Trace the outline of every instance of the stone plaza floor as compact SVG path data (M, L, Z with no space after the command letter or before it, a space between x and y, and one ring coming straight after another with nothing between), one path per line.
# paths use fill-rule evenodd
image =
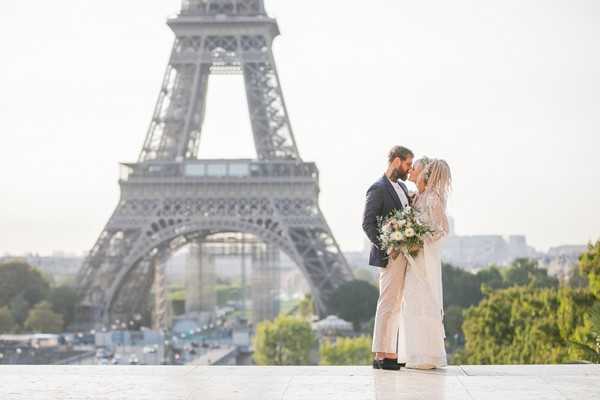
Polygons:
M398 371L375 371L368 367L300 367L156 366L12 366L0 366L0 400L81 400L132 400L136 399L163 400L244 399L260 400L283 399L309 400L402 399L457 399L507 400L600 399L600 365L514 366L457 366L435 371L420 371L405 369Z

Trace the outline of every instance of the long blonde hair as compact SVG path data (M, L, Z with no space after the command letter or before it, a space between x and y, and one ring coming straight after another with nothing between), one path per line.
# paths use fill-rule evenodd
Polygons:
M416 169L418 165L422 166L424 168L433 160L426 156L424 156L414 162L414 169Z
M434 159L425 165L425 167L418 177L419 182L425 185L425 191L431 191L437 193L445 203L451 189L452 177L450 168L447 162L441 159Z

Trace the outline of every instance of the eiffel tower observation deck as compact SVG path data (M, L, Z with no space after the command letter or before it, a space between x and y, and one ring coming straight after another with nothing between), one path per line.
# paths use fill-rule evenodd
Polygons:
M184 0L182 6L181 15L210 16L224 15L231 16L266 16L263 0Z
M262 0L236 0L200 1L184 0L180 13L166 22L176 36L154 111L137 162L123 163L120 181L121 197L116 208L82 266L78 281L83 301L77 315L81 327L104 327L116 320L128 320L142 312L153 286L158 294L166 291L152 284L163 282L160 265L183 246L202 241L213 235L234 233L251 235L285 253L300 269L307 281L320 316L331 314L332 294L338 286L352 278L352 273L319 207L319 172L315 163L302 160L294 137L272 51L272 41L279 33L277 22L266 14ZM209 79L210 74L239 74L243 76L256 155L255 159L224 159L208 160L199 158Z

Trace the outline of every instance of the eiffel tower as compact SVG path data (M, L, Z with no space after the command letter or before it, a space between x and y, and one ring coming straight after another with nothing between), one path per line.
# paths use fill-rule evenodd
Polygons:
M125 321L142 312L161 265L181 247L219 233L239 233L250 234L284 252L300 268L310 287L319 316L330 313L332 292L342 283L352 278L352 273L319 207L319 172L315 163L302 161L298 151L288 116L272 51L272 41L279 33L278 23L266 14L262 0L184 0L179 14L166 22L176 37L152 119L137 163L121 163L120 189L121 193L118 205L83 264L78 276L79 290L82 297L78 314L81 326L103 327L118 319ZM198 154L205 111L209 74L243 74L257 159L199 160Z

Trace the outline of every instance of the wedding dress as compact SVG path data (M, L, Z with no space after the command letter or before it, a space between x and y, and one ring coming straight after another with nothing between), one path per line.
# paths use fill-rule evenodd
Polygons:
M445 210L445 202L437 192L427 191L417 196L414 206L420 213L420 220L436 232L427 235L423 248L415 258L408 256L408 268L406 274L404 297L399 317L398 356L398 363L405 363L408 368L430 369L448 366L444 343L445 335L443 324L443 301L441 255L443 242L448 233L448 222Z

